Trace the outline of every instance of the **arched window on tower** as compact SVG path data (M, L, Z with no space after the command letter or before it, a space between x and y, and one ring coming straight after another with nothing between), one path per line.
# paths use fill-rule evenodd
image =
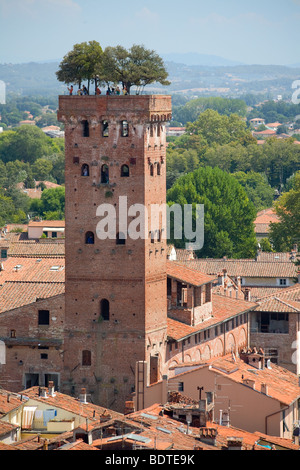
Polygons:
M157 165L157 174L158 176L161 175L161 166L159 162Z
M81 170L81 176L89 176L89 165L87 164L83 164Z
M124 137L128 137L129 133L128 122L125 120L124 119L121 123L121 136Z
M109 183L109 170L108 165L104 164L101 168L101 182L102 184L106 184Z
M129 177L129 166L127 165L122 165L121 170L121 177Z
M85 121L82 121L83 135L83 137L89 137L89 124L87 120L83 120Z
M154 166L152 163L150 166L150 176L154 176Z
M93 244L95 243L94 236L93 232L87 232L85 236L85 244Z
M110 317L110 305L108 300L106 299L102 299L100 303L100 312L101 318L105 321L109 321Z
M108 121L104 120L102 123L102 136L104 137L108 137L109 135L109 125Z

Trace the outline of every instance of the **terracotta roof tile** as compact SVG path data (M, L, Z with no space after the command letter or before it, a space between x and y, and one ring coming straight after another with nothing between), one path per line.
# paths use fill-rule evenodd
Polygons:
M63 220L45 220L43 221L30 221L28 225L28 227L46 227L44 226L51 227L64 228L65 226L65 221Z
M0 285L2 285L8 281L31 282L65 282L65 257L57 258L40 258L38 259L34 258L8 257L3 263L3 269L0 273Z
M37 299L43 299L53 297L65 293L65 287L64 283L56 283L14 282L7 282L2 286L0 286L0 313L12 310L36 302Z
M210 275L216 275L226 269L229 276L234 277L239 277L272 278L294 278L297 274L297 269L293 263L289 262L282 262L278 263L274 261L266 262L268 261L257 261L253 259L198 259L184 262L184 265Z
M267 395L279 401L285 405L289 405L300 398L300 390L298 376L287 370L272 363L271 368L257 369L238 358L233 359L231 355L209 361L211 368L213 371L224 375L231 380L243 384L245 380L255 381L255 390L260 392L262 385L266 384L268 388Z
M83 404L79 399L55 391L55 396L53 397L49 395L45 398L39 396L39 387L33 387L22 392L26 397L44 403L51 407L55 407L63 409L70 412L88 419L92 421L98 421L101 419L116 418L120 418L124 415L108 409L91 403L87 403ZM95 417L93 416L95 411Z
M23 405L28 400L23 396L25 395L13 393L2 389L0 391L0 418L2 417L13 410L14 410Z
M216 278L215 276L211 276L202 273L196 270L186 266L182 264L177 264L176 262L167 260L167 275L172 278L179 280L191 285L198 286L213 282Z
M227 320L243 313L254 309L257 305L256 303L232 298L217 294L212 294L213 316L204 322L196 326L190 326L168 317L168 337L178 341L186 337L197 333Z

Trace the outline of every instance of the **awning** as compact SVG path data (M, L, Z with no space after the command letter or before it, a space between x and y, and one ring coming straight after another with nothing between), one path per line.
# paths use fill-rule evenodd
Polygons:
M60 232L64 232L65 230L65 228L61 228L49 227L45 227L44 226L43 231Z

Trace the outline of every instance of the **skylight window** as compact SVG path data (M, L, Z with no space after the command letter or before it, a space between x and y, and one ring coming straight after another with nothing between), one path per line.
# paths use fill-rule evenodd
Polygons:
M50 271L58 271L60 268L60 266L52 266L50 269Z

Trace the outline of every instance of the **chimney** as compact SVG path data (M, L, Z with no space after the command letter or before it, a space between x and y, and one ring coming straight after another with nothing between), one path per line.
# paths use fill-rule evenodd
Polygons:
M224 277L222 273L219 273L218 276L218 285L222 286L223 288L224 286Z
M53 397L57 396L55 395L55 391L54 382L53 381L49 381L48 390L49 396Z
M251 293L250 289L246 288L244 294L245 294L244 299L245 297L245 301L250 301L251 299Z
M228 437L227 440L227 446L228 450L237 450L241 451L243 448L243 438L232 437Z
M267 384L263 383L261 385L261 393L265 395L268 395L268 388Z
M243 384L253 389L254 391L255 389L255 381L253 380L247 379L243 379Z
M47 388L45 387L40 387L39 392L39 396L42 398L48 398L47 393Z
M86 390L87 389L83 388L81 389L81 393L79 397L80 402L85 404L87 403L87 399Z

